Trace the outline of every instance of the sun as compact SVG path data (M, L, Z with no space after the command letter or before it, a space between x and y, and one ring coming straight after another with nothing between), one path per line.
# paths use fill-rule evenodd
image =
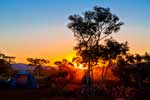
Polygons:
M84 67L83 64L81 64L73 63L74 67L80 69L86 70L87 68L88 67Z

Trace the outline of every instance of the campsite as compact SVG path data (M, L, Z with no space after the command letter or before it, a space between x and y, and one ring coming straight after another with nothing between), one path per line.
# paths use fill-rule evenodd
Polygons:
M0 98L3 100L11 100L9 99L13 98L16 100L20 100L20 99L24 100L29 99L35 100L33 99L40 100L88 100L92 100L98 98L103 98L104 100L117 98L117 96L122 95L126 95L127 97L124 98L128 98L129 94L130 95L130 99L135 98L133 99L139 100L143 99L147 100L148 97L149 99L149 89L145 88L141 88L141 89L138 88L138 84L132 83L133 84L132 86L130 82L130 86L126 87L122 86L123 83L120 83L114 75L113 77L111 70L108 71L107 77L107 81L105 81L105 94L101 97L98 96L100 92L98 88L99 88L99 78L96 78L101 76L102 70L98 66L94 72L96 74L94 77L95 83L94 81L95 91L94 96L90 96L89 94L85 94L86 90L86 83L84 80L84 75L85 71L83 69L72 67L69 66L68 63L61 63L63 64L56 66L59 68L55 68L47 69L49 68L44 68L42 69L46 69L48 73L44 73L46 72L39 74L43 76L40 76L40 77L33 73L36 68L31 68L35 66L33 66L22 64L12 64L13 67L16 73L16 74L13 75L12 79L5 87L1 87L0 94ZM114 91L111 97L109 98L106 96L111 94L107 91L110 91L110 84L113 85L112 91ZM144 87L150 87L149 83L144 82ZM28 78L29 82L27 82L27 76ZM25 67L30 66L27 68ZM24 70L21 69L23 68ZM126 93L128 94L123 94Z
M150 0L0 0L0 100L150 100L150 38L150 27L149 13L150 7Z

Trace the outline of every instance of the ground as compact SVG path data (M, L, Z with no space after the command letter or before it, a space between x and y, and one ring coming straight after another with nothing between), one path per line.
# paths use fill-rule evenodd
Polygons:
M0 100L98 100L102 97L93 96L81 95L79 91L78 90L81 90L77 87L79 86L76 86L72 84L73 85L69 85L64 88L67 90L63 90L63 91L59 89L58 90L49 88L30 89L0 89ZM129 100L150 100L150 88L147 88L143 89L135 89L134 92L134 99L126 99ZM120 89L119 93L120 92L125 89L122 89L124 88L119 87ZM100 99L103 100L109 100L111 99L109 97L109 99ZM111 100L116 100L118 99L113 99L112 99ZM120 100L126 100L124 99L119 99ZM77 89L77 90L76 92L75 89Z

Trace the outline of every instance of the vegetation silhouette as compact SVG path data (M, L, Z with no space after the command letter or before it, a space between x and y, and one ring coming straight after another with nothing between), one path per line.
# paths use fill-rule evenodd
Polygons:
M42 70L41 66L49 63L49 60L38 58L27 58L27 61L30 63L28 64L36 67L34 71L34 74L37 75L38 78L40 75L41 70Z
M0 76L4 76L8 78L9 77L13 74L13 71L11 67L11 63L13 63L13 60L16 58L11 56L6 56L5 54L1 53L0 54Z
M38 58L27 58L27 60L31 66L32 65L37 66L47 64L49 63L49 60Z
M143 83L144 80L149 80L150 78L149 79L150 75L148 74L150 71L150 67L149 67L150 65L148 61L150 60L145 60L145 55L148 59L148 53L145 54L147 55L133 54L127 53L124 58L122 57L119 59L118 60L116 66L115 70L114 68L113 70L115 75L117 75L122 82L126 85L131 85L129 84L133 83L133 80L136 81L137 84L139 88L142 88L144 86Z
M145 55L143 57L146 63L147 61L149 64L150 60L150 54L147 52L145 52Z
M113 61L115 61L121 56L122 56L126 55L129 50L129 48L127 42L123 43L120 43L115 40L112 38L109 39L106 39L105 41L105 45L101 45L101 47L99 51L100 51L99 56L100 54L100 59L103 60L105 60L103 61L108 63L104 66L106 66L106 70L104 72L104 68L103 66L102 80L103 82L107 73L109 67L110 68L112 65L113 67Z
M111 35L112 33L120 31L119 30L121 25L124 23L119 21L119 17L116 15L111 13L109 8L105 8L96 6L92 9L94 10L85 11L83 15L84 16L76 15L72 15L67 18L71 21L68 24L68 28L72 30L75 38L78 43L77 44L74 48L77 52L77 55L81 56L83 61L84 62L88 64L88 68L87 72L89 77L90 77L87 82L87 84L89 84L88 82L93 81L93 70L92 70L94 65L98 62L98 60L101 55L96 54L100 52L100 51L96 48L100 46L100 41L101 41ZM89 90L93 86L88 86Z
M9 87L9 83L8 83L10 78L14 73L13 69L11 68L11 64L15 62L14 61L15 57L9 56L4 55L6 54L0 53L0 88L8 88Z
M56 64L58 69L60 70L56 73L55 74L56 77L59 81L59 83L55 82L56 85L57 83L58 87L60 87L62 89L73 81L75 77L75 73L76 73L73 68L74 66L71 62L66 59L62 59L61 61L55 61L54 64Z
M73 48L76 52L76 57L73 58L71 62L66 59L63 59L59 61L54 61L55 67L51 67L43 66L49 63L49 60L38 58L28 58L26 59L32 67L34 66L36 67L32 74L33 74L40 85L38 92L35 89L34 95L32 93L34 90L29 90L30 95L37 96L37 94L44 96L44 100L47 97L53 96L57 99L66 99L65 97L69 97L67 100L71 98L76 98L80 100L118 100L118 99L125 100L133 100L138 99L139 94L143 94L145 96L142 90L146 89L150 87L150 54L147 52L143 55L137 53L135 54L130 53L128 43L127 41L121 43L111 37L110 38L111 34L118 32L123 24L120 20L118 16L112 13L109 8L105 8L96 6L92 9L94 10L85 11L83 16L79 15L72 15L67 18L69 19L68 28L73 31L74 37L77 42L76 46ZM1 79L6 81L13 76L14 72L15 73L11 66L14 62L15 57L9 56L4 55L6 54L0 53L0 88L2 88ZM83 77L77 82L74 81L80 73L76 73L82 71L84 73ZM111 71L111 76L115 76L115 80L111 80L107 79L109 75ZM45 77L41 74L44 67L49 69L44 73ZM95 76L98 77L98 82L94 81ZM95 70L99 71L99 74L94 73ZM72 86L76 84L77 88ZM46 92L41 90L47 89Z

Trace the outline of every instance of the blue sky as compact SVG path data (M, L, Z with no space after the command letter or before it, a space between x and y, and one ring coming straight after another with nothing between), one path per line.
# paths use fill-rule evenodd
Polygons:
M149 30L150 22L149 18L150 16L150 0L0 0L0 46L1 44L0 50L14 56L18 57L18 61L24 61L26 57L30 56L35 57L56 58L68 57L72 53L72 49L75 44L73 40L73 34L66 26L68 22L68 16L72 14L82 14L86 10L90 10L94 5L110 8L112 12L120 17L120 18L125 24L117 34L113 35L117 40L122 41L128 41L130 45L132 52L142 53L146 51L150 51L150 39L149 41L150 33L150 28ZM61 46L58 44L62 44Z

